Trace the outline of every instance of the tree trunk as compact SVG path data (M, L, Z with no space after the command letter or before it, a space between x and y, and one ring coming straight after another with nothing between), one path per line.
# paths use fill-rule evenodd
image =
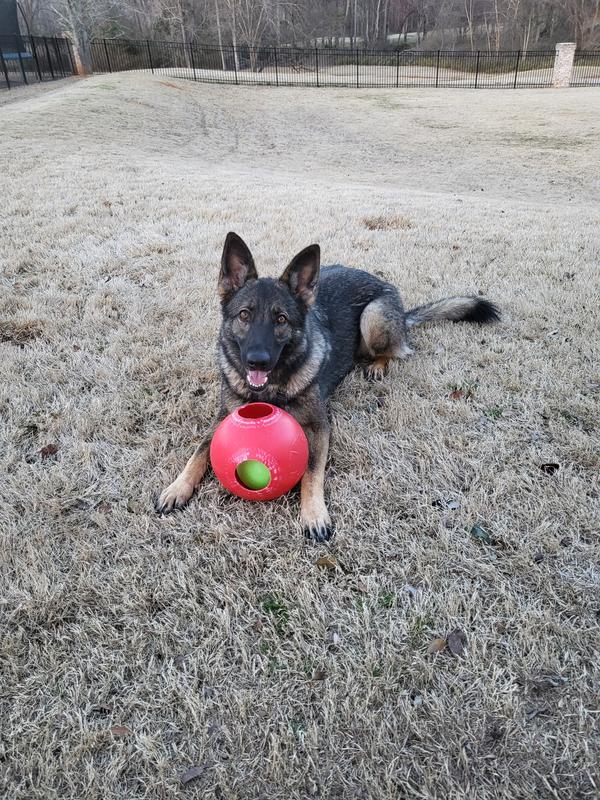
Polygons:
M71 34L71 39L75 64L76 74L81 75L91 74L93 70L91 53L90 40L87 31L82 28L77 28L77 30L73 30Z
M218 39L222 64L223 71L226 71L226 65L225 56L223 48L221 27L219 9L218 0L215 0L215 6L216 20Z
M231 0L231 27L232 41L234 53L234 58L236 70L239 71L240 67L239 62L237 44L237 37L236 22L235 5L236 0Z
M467 19L470 44L472 52L475 48L474 47L473 17L473 9L472 0L465 0L464 4L465 12Z
M374 35L375 41L379 42L380 36L380 22L381 4L382 0L377 0L374 28Z
M388 27L388 22L389 4L390 0L385 0L384 10L383 23L383 37L385 42L387 43Z

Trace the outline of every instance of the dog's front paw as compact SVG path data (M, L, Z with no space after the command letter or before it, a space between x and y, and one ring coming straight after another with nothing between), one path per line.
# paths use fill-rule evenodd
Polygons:
M373 382L383 381L388 372L390 359L386 358L379 358L366 366L364 370L364 375L367 380Z
M327 523L321 521L319 522L304 526L304 535L307 541L322 542L329 541L333 536L335 532L334 528L331 522Z
M180 475L177 479L170 484L160 495L155 503L155 508L158 514L167 514L175 510L182 510L193 494L194 486L187 480Z
M324 510L321 514L312 516L310 518L306 515L302 515L302 523L305 538L310 541L321 542L328 541L334 536L334 527L326 510Z

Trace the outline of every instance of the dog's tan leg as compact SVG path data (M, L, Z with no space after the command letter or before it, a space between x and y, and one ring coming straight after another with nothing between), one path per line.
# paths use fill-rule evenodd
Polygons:
M194 491L205 475L209 461L209 450L212 437L221 419L221 417L213 423L213 425L201 443L196 449L179 476L166 488L161 493L155 504L156 511L161 514L165 514L175 510L181 510L190 499Z
M309 465L301 483L301 519L305 536L316 541L326 541L330 539L334 532L324 498L324 487L325 469L329 445L329 427L327 423L316 430L307 430L309 447Z

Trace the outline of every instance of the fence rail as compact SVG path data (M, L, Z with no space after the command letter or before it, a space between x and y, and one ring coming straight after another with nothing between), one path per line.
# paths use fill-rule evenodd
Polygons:
M315 48L299 47L241 47L114 39L110 40L97 40L91 45L94 72L105 72L131 70L149 71L171 77L214 83L254 85L301 86L323 87L328 86L369 88L420 87L495 88L545 87L552 86L555 51L438 51ZM577 75L578 85L600 85L600 52L585 52Z
M8 89L37 82L60 79L75 74L74 62L70 42L65 38L12 35L0 35L0 89Z

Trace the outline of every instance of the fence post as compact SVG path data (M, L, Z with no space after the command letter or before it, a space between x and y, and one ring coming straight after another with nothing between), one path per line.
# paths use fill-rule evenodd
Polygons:
M238 85L238 77L236 61L236 52L235 47L236 46L232 45L233 62L234 66L235 78L235 84Z
M480 62L480 52L478 49L477 53L476 70L475 80L475 84L474 88L476 89L478 85L479 66Z
M439 74L440 56L440 52L439 48L437 52L436 69L436 76L435 87L438 88L439 84Z
M395 84L397 89L399 86L399 70L400 56L400 52L398 48L396 51L396 82Z
M555 59L554 63L552 85L555 88L564 88L570 86L575 54L576 44L571 42L556 43Z
M316 81L317 89L319 86L319 64L318 49L316 46L315 48L316 71Z
M273 47L274 53L274 61L276 77L276 85L279 86L278 65L277 51L277 47Z
M47 58L48 63L52 78L52 80L55 80L55 76L52 64L52 60L50 54L47 38L45 37L44 36L44 41Z
M103 41L107 62L108 70L112 74L112 70L110 61L106 38Z
M42 75L36 49L34 37L30 37L30 42L33 53L39 80L42 83Z
M146 40L147 49L149 61L150 66L152 74L154 74L154 70L153 65L151 53L150 43L149 40Z
M359 87L359 50L360 49L356 48L356 83L358 89Z
M519 67L520 59L521 55L521 51L520 50L517 52L517 56L515 68L515 73L514 77L513 88L516 88L517 84L518 71Z
M2 48L0 48L0 60L2 64L2 67L6 82L7 88L9 91L11 87L7 69L5 61L2 52Z
M194 79L196 82L197 80L196 69L193 51L193 47L191 41L189 44L190 53L190 57L193 71Z

